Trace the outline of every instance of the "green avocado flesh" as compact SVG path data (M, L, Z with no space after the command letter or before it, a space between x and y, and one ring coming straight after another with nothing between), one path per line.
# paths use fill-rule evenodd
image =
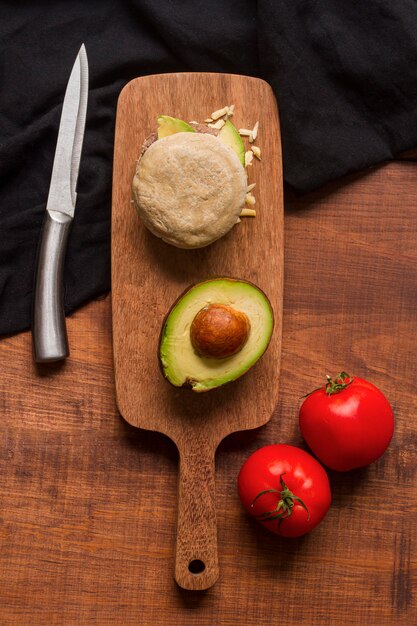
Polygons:
M243 166L245 165L245 152L243 140L235 126L228 120L226 120L225 124L218 134L219 139L234 150ZM182 132L196 132L196 130L189 124L179 119L164 115L162 115L157 118L158 124L158 139L174 134Z
M228 120L227 120L222 128L219 133L218 138L234 150L243 166L245 165L245 150L243 141L238 131L234 125Z
M164 115L162 115L157 118L158 126L158 140L167 136L181 132L195 132L195 130L192 126L185 122L179 119Z
M272 307L266 295L258 287L246 281L228 278L219 278L199 283L191 287L172 307L166 319L162 330L159 351L159 356L164 375L173 386L180 387L191 387L194 392L203 392L221 386L238 378L253 366L266 350L272 334L274 324ZM250 322L249 337L241 350L232 356L225 358L202 357L197 354L191 342L190 329L194 317L201 309L210 304L225 304L246 314Z

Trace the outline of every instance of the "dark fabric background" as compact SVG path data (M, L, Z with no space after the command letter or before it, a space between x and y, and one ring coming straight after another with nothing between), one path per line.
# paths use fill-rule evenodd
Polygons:
M299 192L310 190L329 180L390 158L402 150L417 146L417 4L415 0L258 0L175 1L170 0L0 1L0 335L27 329L30 323L35 258L48 191L64 91L74 59L83 41L89 57L90 87L86 129L78 188L78 202L66 260L65 279L65 304L67 312L110 289L110 212L113 136L118 93L131 78L146 74L176 71L219 71L259 76L269 81L276 92L281 118L285 180Z

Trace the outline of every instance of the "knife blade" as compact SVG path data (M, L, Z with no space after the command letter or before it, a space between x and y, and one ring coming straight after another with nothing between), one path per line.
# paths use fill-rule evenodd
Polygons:
M63 296L63 269L68 237L75 210L77 194L76 189L84 134L88 95L88 62L84 43L78 53L71 72L64 98L49 190L46 208L46 214L42 230L36 271L32 331L35 362L51 362L65 359L69 353L65 319Z

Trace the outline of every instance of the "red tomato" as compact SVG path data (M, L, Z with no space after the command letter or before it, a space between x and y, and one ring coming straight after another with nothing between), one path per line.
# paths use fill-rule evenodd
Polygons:
M238 493L243 505L248 512L262 523L268 530L286 537L298 537L311 531L325 517L331 502L331 493L327 475L323 467L306 451L290 445L276 444L263 447L254 452L243 465L238 476Z
M325 386L308 395L300 408L299 417L300 430L305 440L318 459L329 468L340 471L345 471L368 465L380 457L386 449L393 435L394 425L393 411L387 399L379 389L369 382L360 378L350 376L343 371L333 381L329 376Z

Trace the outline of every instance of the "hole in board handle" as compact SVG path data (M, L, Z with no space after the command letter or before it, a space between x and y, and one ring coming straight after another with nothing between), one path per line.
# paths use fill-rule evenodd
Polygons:
M197 574L201 574L205 569L205 563L199 559L195 559L189 562L188 568L190 572L191 573L197 575Z

